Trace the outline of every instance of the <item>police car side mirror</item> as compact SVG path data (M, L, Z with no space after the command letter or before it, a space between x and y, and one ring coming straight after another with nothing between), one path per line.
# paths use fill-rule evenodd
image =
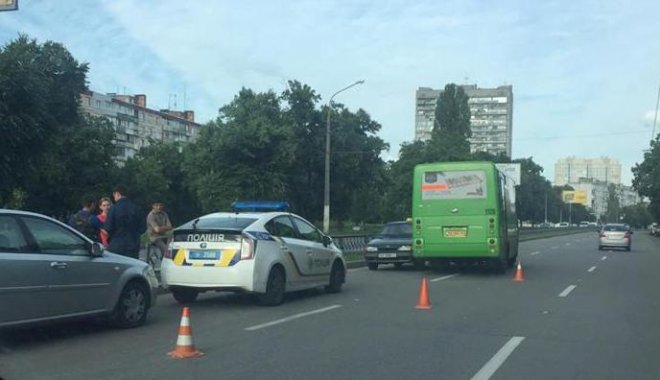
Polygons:
M324 235L323 234L322 241L323 245L326 247L330 246L332 243L332 238L330 236Z

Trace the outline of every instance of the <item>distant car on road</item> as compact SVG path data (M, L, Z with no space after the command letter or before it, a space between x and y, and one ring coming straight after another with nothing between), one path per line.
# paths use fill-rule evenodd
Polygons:
M158 281L151 266L139 260L104 251L101 245L93 242L71 227L56 220L40 214L14 210L0 209L0 304L2 308L0 315L0 327L7 327L94 316L108 316L112 323L121 327L137 327L145 322L149 308L155 304Z
M386 224L381 232L374 238L369 241L365 249L365 260L370 270L376 270L380 264L393 264L400 268L404 263L408 263L412 262L412 227L411 222L402 221L392 222Z
M556 226L554 227L559 228L565 228L570 227L570 224L567 222L560 222L554 225Z
M346 267L342 252L333 242L331 238L325 235L312 224L298 215L287 212L288 204L284 202L235 202L232 212L217 212L194 219L174 229L173 238L162 262L161 273L163 284L170 289L175 299L183 304L195 301L199 293L207 291L223 291L248 292L256 294L260 302L265 305L277 305L283 303L285 292L324 286L329 293L340 292L345 279Z
M633 234L628 225L622 224L605 224L599 234L599 242L598 249L601 250L606 247L615 248L623 248L628 251L631 251L632 235Z

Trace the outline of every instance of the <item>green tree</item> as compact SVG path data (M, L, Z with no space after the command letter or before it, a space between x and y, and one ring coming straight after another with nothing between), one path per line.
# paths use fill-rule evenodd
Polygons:
M331 217L338 222L350 220L359 221L375 219L379 218L377 207L379 202L380 194L385 178L385 164L380 157L380 153L389 147L376 133L382 128L379 123L373 120L367 112L361 109L354 113L350 111L340 104L335 104L337 111L333 117L332 128L332 143L334 147L331 151L331 184L330 188L331 204Z
M399 152L399 159L395 161L389 162L387 173L389 178L387 190L385 196L385 205L387 206L383 211L384 220L401 220L411 216L412 200L413 177L414 167L419 164L427 162L426 155L427 146L431 143L420 141L402 143Z
M286 126L281 111L278 97L271 91L264 93L256 93L244 87L230 104L221 108L217 119L203 129L196 144L189 149L184 161L184 169L188 176L191 191L197 198L203 212L226 208L235 200L264 199L285 199L287 194L287 178L295 159L292 129Z
M653 222L653 218L650 213L646 204L642 203L638 203L638 204L630 206L623 207L621 210L621 214L623 217L622 221L630 225L635 228L645 228Z
M452 83L446 85L444 89L439 95L435 112L435 123L432 133L432 138L433 144L429 145L429 156L426 158L435 161L456 161L469 159L470 149L469 139L472 135L470 124L470 119L471 115L468 103L468 97L465 93L462 87Z
M519 219L525 221L529 221L533 223L545 222L546 202L546 196L551 193L551 184L542 176L543 168L533 161L532 157L522 159L517 159L513 162L521 164L521 183L517 186L516 203L517 214Z
M655 220L660 220L660 134L654 140L650 142L650 149L644 153L644 160L633 167L633 180L632 184L634 189L642 196L648 197L650 203L648 207L651 214Z
M614 223L620 222L621 213L621 209L619 199L619 187L613 184L608 184L608 190L607 209L605 217L607 222Z
M87 64L79 64L61 44L50 42L40 44L24 35L20 35L16 40L12 41L0 49L0 125L0 134L4 137L0 157L0 199L11 199L13 194L24 192L23 203L27 208L40 207L50 199L37 199L43 194L37 194L39 188L54 185L41 180L46 176L55 177L55 173L49 173L48 169L59 170L62 164L53 160L67 159L57 154L64 149L57 145L65 142L67 137L73 136L83 121L78 111L78 96L85 88ZM61 200L39 211L51 213L70 206ZM58 191L60 197L68 195L67 181L60 180L56 185L62 184L62 191ZM59 186L48 190L57 191Z
M323 204L324 170L325 128L321 113L316 107L321 97L310 87L297 81L289 81L287 90L282 93L281 98L285 103L283 114L284 123L292 129L293 139L295 143L294 154L296 158L296 163L291 169L288 175L289 193L288 201L296 212L312 220L319 220L322 214Z
M170 143L152 142L149 146L141 148L136 156L127 160L126 164L121 171L121 176L123 183L130 191L130 197L144 209L149 210L154 201L160 201L164 203L169 216L174 224L180 224L200 214L200 211L194 198L186 185L182 162L184 156L183 151L183 146L177 143Z

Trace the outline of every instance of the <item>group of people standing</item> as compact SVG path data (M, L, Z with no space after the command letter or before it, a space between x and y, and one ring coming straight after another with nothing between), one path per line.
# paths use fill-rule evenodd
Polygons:
M100 212L96 210L97 201L91 197L87 197L82 200L82 209L71 216L69 224L94 241L98 241L111 252L134 258L139 258L141 235L147 230L150 240L163 254L167 248L167 240L172 229L172 225L162 202L157 200L152 203L152 209L146 218L140 208L128 198L126 188L118 184L112 191L113 204L110 198L104 197L100 199L98 204Z

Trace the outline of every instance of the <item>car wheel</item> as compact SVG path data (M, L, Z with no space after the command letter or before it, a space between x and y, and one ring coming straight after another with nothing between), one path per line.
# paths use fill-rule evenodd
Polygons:
M629 247L626 247L626 251L630 252L631 250L631 246L627 246Z
M368 269L374 271L372 270L377 270L378 268L378 264L376 263L367 263Z
M395 268L400 269L403 267L403 263L396 262L398 263L394 263Z
M124 288L114 309L111 316L111 323L116 326L123 328L131 328L141 326L145 321L147 316L148 306L148 294L145 286L136 282L129 282Z
M598 246L598 250L601 251L603 250L603 247L602 246Z
M266 292L258 295L259 302L263 305L268 306L275 306L280 304L284 301L285 285L285 276L282 269L279 267L275 267L271 269L267 282Z
M198 296L199 292L197 289L182 287L172 287L171 290L172 294L176 301L182 304L185 304L194 302Z
M341 289L345 279L345 270L342 264L338 261L336 261L332 268L329 280L329 284L325 286L325 290L329 293L337 293L341 292Z

